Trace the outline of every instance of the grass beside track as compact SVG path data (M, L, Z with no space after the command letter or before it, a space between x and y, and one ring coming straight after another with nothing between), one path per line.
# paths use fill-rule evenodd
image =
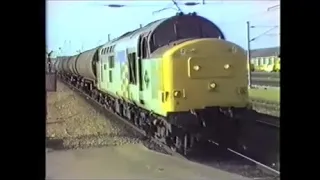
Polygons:
M280 89L249 89L249 94L250 98L254 99L258 99L268 101L277 102L275 103L280 103Z

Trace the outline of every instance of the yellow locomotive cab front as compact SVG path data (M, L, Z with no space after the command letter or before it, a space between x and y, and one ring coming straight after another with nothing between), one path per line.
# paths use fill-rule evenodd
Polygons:
M188 41L175 46L163 55L163 66L162 79L163 81L162 102L163 109L167 112L177 112L188 111L194 109L201 109L207 107L246 107L248 102L248 89L246 55L244 50L235 44L221 39L208 38Z

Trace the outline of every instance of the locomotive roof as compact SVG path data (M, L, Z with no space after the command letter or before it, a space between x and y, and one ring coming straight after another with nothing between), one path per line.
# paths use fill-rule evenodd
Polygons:
M223 34L221 30L212 22L201 16L196 15L195 13L183 14L180 13L180 14L166 18L161 19L151 22L145 26L141 28L138 28L134 30L127 32L120 36L114 39L107 43L107 44L116 42L118 40L130 37L130 38L137 34L137 33L142 34L146 32L151 32L153 31L166 22L177 20L180 17L184 17L189 16L196 17L200 19L211 23L211 25L215 26L216 30L220 32L218 33L221 34L221 39L225 39Z
M72 56L68 56L67 58L77 57L78 56L88 52L97 50L103 46L104 45L100 45L100 46L92 48L88 50L84 51L80 53L78 53Z
M92 51L98 50L99 48L103 46L104 45L100 45L100 46L92 48L88 50L82 52L78 54L75 55L77 56L78 55Z
M138 28L132 31L127 32L122 35L118 37L111 41L114 42L118 40L123 39L123 38L131 36L139 32L148 31L146 30L154 29L164 21L168 19L169 18L165 18L157 20L156 20L152 22L151 22L145 26L141 28Z

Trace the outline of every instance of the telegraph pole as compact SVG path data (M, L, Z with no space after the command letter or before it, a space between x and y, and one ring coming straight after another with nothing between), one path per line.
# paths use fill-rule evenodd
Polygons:
M254 41L262 36L267 34L269 32L278 27L279 26L251 26L249 21L247 21L247 63L249 67L248 76L248 84L250 89L251 87L251 67L250 69L251 63L251 42ZM250 33L250 29L252 28L256 28L259 27L269 27L270 29L266 31L265 32L260 34L260 35L253 38L251 38Z
M249 90L251 87L251 67L250 69L251 64L250 59L251 61L251 50L250 41L251 43L250 34L250 23L251 22L247 21L247 63L249 68L248 73L248 80Z

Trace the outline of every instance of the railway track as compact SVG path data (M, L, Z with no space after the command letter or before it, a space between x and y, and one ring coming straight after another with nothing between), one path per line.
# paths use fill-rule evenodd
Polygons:
M274 78L278 78L279 80L280 76L280 73L278 72L251 72L252 76L257 77L265 77Z
M279 110L280 108L280 107L279 103L273 102L269 102L262 100L252 99L250 100L252 105L259 106L261 106L268 109Z
M281 126L279 125L280 109L280 104L276 102L269 101L269 102L265 100L256 99L252 98L254 99L250 99L251 104L255 110L262 113L263 114L265 114L272 119L276 119L275 121L277 126ZM270 117L273 116L274 116L274 118Z
M251 81L252 85L257 86L277 87L280 87L280 73L276 73L258 72L251 72Z
M81 96L89 101L91 105L98 108L103 109L105 114L106 115L111 118L114 119L118 120L124 123L140 134L144 137L149 139L152 142L156 144L160 147L165 151L165 153L181 158L185 159L189 159L188 158L178 153L157 139L149 135L143 130L142 130L136 126L132 123L126 120L126 119L111 111L103 105L102 105L97 101L83 91L79 89L71 84L67 82L62 79L58 79L62 82L68 86L73 90L79 94ZM229 152L255 164L258 169L271 176L272 177L262 178L256 178L259 179L266 179L264 180L277 178L281 175L280 174L279 170L275 169L248 157L241 153L229 148L225 149ZM211 140L208 140L207 144L211 144L213 146L219 146L219 144ZM260 122L264 124L270 124L263 121Z

